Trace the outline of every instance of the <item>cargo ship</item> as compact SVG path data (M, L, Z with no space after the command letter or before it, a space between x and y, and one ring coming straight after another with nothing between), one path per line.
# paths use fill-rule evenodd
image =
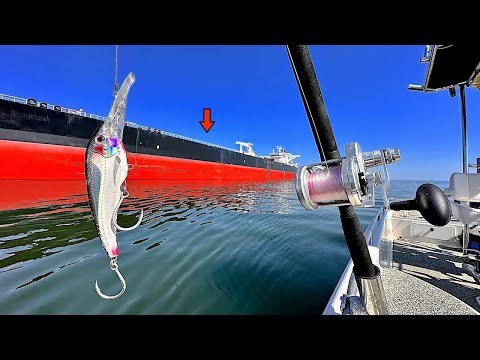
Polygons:
M105 117L42 102L32 98L27 99L0 94L0 152L3 164L0 168L0 180L84 180L85 150L90 137ZM282 153L258 156L253 152L251 143L237 142L240 146L239 150L231 149L140 125L126 120L123 137L128 162L131 166L127 179L150 180L206 180L249 181L294 180L298 165L290 161L300 155L287 154L281 146Z

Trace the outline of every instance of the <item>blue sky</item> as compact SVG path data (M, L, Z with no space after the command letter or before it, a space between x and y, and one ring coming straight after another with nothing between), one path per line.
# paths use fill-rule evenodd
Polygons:
M126 120L235 149L235 140L253 142L256 154L266 155L279 144L288 151L302 156L297 161L304 164L317 162L319 158L300 96L284 46L274 45L213 45L178 46L144 45L119 47L119 83L132 71L137 77L130 92ZM341 154L347 142L358 141L364 151L399 146L403 159L390 167L391 179L447 180L452 172L461 172L461 134L459 97L451 98L447 91L427 94L406 90L409 83L422 84L427 64L420 64L419 59L423 52L423 45L363 46L334 46L312 45L310 50ZM24 46L0 46L0 93L34 99L106 116L112 101L115 51L115 45ZM470 88L466 90L469 140L476 139L480 131L480 92ZM202 118L203 108L211 108L215 124L207 134L198 123ZM480 154L480 144L469 141L469 162L473 163Z

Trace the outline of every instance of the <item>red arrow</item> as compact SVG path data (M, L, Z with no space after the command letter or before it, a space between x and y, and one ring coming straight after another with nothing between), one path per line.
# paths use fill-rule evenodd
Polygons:
M203 111L203 121L199 121L200 125L204 128L205 132L207 132L207 134L213 125L214 125L215 121L211 121L211 109L207 108L204 108Z

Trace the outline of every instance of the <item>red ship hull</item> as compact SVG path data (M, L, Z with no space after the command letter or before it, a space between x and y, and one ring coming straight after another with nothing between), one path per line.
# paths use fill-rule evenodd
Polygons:
M76 147L16 141L0 140L0 153L2 157L2 165L0 169L0 180L85 180L85 149ZM260 168L204 161L127 152L128 163L134 165L133 169L129 170L127 179L156 180L203 180L248 181L264 181L291 180L295 178L295 173L291 172Z

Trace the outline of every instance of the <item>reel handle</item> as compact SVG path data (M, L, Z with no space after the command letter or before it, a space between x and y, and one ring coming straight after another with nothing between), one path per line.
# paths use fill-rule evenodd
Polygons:
M407 200L390 203L390 209L395 211L404 210L417 210L416 205L416 200L414 199L410 200Z
M451 219L452 213L451 207L448 198L442 190L433 184L421 184L417 190L415 199L396 202L390 204L390 210L418 210L424 218L427 221L431 224L437 226L443 226L449 223Z

